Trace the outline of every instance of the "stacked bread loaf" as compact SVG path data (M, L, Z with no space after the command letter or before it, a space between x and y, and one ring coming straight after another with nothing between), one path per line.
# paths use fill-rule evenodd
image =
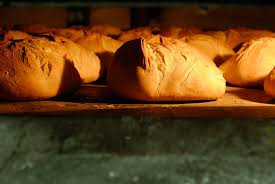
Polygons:
M2 64L0 71L0 100L40 100L73 93L83 83L88 83L104 79L115 94L126 99L144 101L175 101L216 100L225 93L225 82L242 87L254 87L263 86L268 94L275 96L275 75L273 58L275 54L275 34L268 30L260 30L244 28L231 28L227 30L213 31L205 30L194 27L164 26L150 26L136 28L124 31L119 28L108 25L101 25L85 27L53 28L41 25L30 25L26 26L18 26L11 30L0 29L0 60Z

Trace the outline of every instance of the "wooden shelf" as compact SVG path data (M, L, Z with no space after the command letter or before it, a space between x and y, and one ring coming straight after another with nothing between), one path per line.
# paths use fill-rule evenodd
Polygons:
M174 117L219 118L275 118L275 105L271 97L267 96L262 90L231 87L227 87L227 92L223 97L215 101L214 101L179 103L142 103L119 100L113 97L107 86L93 85L83 85L79 91L73 96L69 98L50 101L18 102L0 102L0 114L5 115L78 115L101 116L165 116Z

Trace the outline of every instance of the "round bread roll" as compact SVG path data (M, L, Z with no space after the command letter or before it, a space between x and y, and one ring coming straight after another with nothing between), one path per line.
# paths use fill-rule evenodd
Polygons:
M188 44L180 40L176 40L159 36L155 36L150 39L138 39L127 42L119 48L115 54L114 60L111 64L108 72L107 79L108 84L114 93L126 99L145 101L180 101L203 100L214 100L222 96L225 92L225 81L221 72L215 65L207 64L208 63L213 63L203 56L194 48Z
M187 38L187 43L188 43L199 50L199 51L210 59L214 61L218 66L233 55L235 53L229 46L222 42L218 40L211 36L202 34L196 34L198 35L194 35Z
M102 70L102 75L105 76L110 63L113 59L114 55L117 50L122 44L123 43L110 37L102 34L96 33L91 33L88 35L83 37L77 41L76 42L85 48L91 51L92 51L100 58Z
M54 42L52 44L48 39L42 38L36 39L29 39L9 41L0 46L0 60L1 64L0 71L0 100L11 100L15 101L20 100L41 100L74 92L81 84L81 80L78 72L71 61L67 60L64 56L65 51L63 49L59 44Z
M189 27L170 26L166 27L162 27L159 34L163 36L168 37L179 39L196 34L198 34L202 32L199 28L189 26Z
M119 41L126 42L132 40L134 40L140 38L147 38L145 39L151 38L154 34L152 32L152 27L148 26L149 27L140 27L133 29L127 31L122 33L118 39Z
M265 79L264 82L264 91L269 95L273 97L275 97L275 70L273 67L273 69Z
M264 80L267 76L272 70L275 65L275 38L261 38L256 40L252 40L244 44L240 50L232 57L221 65L220 68L223 71L226 81L231 84L243 87L254 87L263 85Z

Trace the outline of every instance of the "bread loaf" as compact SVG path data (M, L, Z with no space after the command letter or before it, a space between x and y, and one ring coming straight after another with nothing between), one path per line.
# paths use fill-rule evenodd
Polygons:
M214 61L218 66L233 55L234 53L234 51L227 45L221 41L218 40L211 36L202 34L198 34L188 37L187 38L187 43L188 43L199 50L199 51L210 59Z
M81 81L80 76L73 63L64 56L65 50L57 43L53 41L53 42L45 38L34 38L32 39L28 39L9 41L0 46L0 60L1 64L0 71L0 100L41 100L74 92L80 85Z
M127 42L119 48L115 54L114 60L110 66L107 77L108 84L115 94L127 99L146 101L180 101L203 100L214 100L222 96L225 92L225 81L221 72L215 65L206 63L214 63L203 56L194 48L188 44L182 41L158 36L156 36L150 39L138 39Z
M117 50L122 44L123 43L110 37L102 34L96 33L91 33L88 35L83 37L76 41L79 44L85 48L91 51L92 51L100 58L102 70L102 75L105 76L110 63L113 60L114 54Z
M252 40L244 44L240 50L235 55L225 62L220 66L221 70L224 72L224 76L227 82L234 85L245 87L251 87L262 86L265 78L272 70L275 65L275 38L261 38L256 40Z
M81 77L82 81L86 83L95 81L99 78L100 74L101 67L99 58L96 56L94 52L83 47L67 39L56 36L49 34L44 34L33 36L23 32L10 30L2 33L2 37L3 41L0 41L0 45L10 40L17 40L29 38L27 39L35 38L33 39L44 38L50 40L49 45L55 42L60 45L60 46L64 53L64 57L68 59L73 62ZM43 49L45 46L47 43L43 43ZM41 43L43 42L38 42Z

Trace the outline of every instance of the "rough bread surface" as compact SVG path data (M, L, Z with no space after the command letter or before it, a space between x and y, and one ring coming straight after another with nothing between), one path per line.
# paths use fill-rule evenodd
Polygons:
M57 43L46 38L34 38L22 40L9 41L0 46L0 60L1 64L0 71L0 100L40 100L71 93L77 89L81 85L81 80L78 72L73 63L66 59L63 48Z
M267 76L272 70L275 65L275 38L261 38L256 40L252 40L243 45L241 49L232 57L221 65L220 67L224 74L226 81L231 84L243 87L255 87L263 85L264 80Z
M225 81L221 71L210 61L194 48L188 44L180 40L158 36L156 36L150 39L139 39L126 42L123 46L119 48L115 55L115 59L111 64L107 77L108 84L115 93L120 96L127 99L146 101L180 101L203 100L214 100L222 96L225 92Z

